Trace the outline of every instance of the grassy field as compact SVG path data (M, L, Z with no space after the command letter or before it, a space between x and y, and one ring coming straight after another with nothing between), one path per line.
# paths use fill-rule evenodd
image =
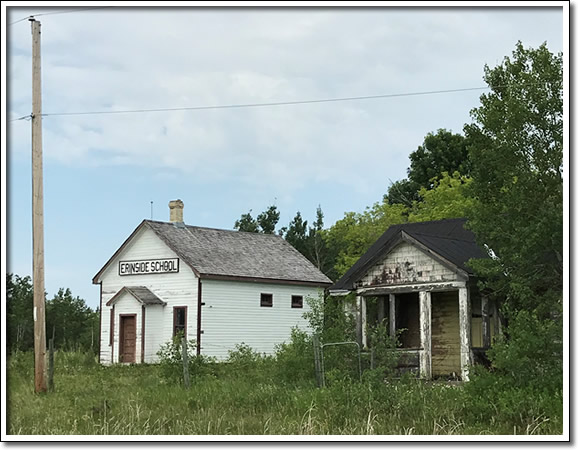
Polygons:
M39 395L34 394L33 375L33 355L29 353L19 354L9 359L7 375L7 434L42 435L46 434L67 435L123 434L166 435L275 435L322 434L371 435L531 434L562 434L562 398L528 398L527 393L520 393L520 399L506 398L503 403L492 397L484 398L468 387L438 383L425 383L412 378L384 383L365 376L362 382L329 374L328 388L317 389L313 379L305 378L289 382L276 375L275 360L260 361L249 364L205 364L192 378L191 388L185 389L176 377L167 377L165 366L142 365L103 367L97 364L95 358L85 354L56 352L55 392Z

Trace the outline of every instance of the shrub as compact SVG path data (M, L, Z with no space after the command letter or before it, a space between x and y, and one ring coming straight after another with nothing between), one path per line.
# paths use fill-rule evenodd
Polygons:
M182 341L183 337L182 334L176 336L170 341L162 345L157 353L159 361L161 376L170 381L178 381L182 380L183 376ZM187 354L189 373L191 378L207 375L214 375L214 370L212 366L216 359L196 354L196 340L189 340L187 344Z
M275 360L275 372L277 379L290 384L305 382L310 383L315 380L315 372L312 336L296 327L291 330L291 337L289 342L280 344L276 347Z
M514 386L533 386L553 392L562 390L562 348L562 327L561 320L545 319L539 319L536 314L525 311L520 311L511 317L507 329L507 339L499 339L488 352L493 367L496 373L503 376Z
M270 380L271 376L271 365L273 361L273 357L258 353L245 343L241 343L236 345L234 350L228 350L227 368L226 372L237 378L251 379L255 382L259 381Z

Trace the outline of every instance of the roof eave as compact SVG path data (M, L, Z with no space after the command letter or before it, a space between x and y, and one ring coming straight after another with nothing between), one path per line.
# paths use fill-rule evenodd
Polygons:
M146 224L146 220L143 220L135 229L117 250L109 259L95 276L93 277L92 282L94 284L100 284L99 278L112 262L124 249L129 243L141 228Z
M273 278L266 278L252 277L229 275L215 274L205 273L198 276L202 279L214 280L229 281L256 282L255 283L281 284L298 285L320 287L326 288L332 285L332 282L328 282L304 280L293 280Z

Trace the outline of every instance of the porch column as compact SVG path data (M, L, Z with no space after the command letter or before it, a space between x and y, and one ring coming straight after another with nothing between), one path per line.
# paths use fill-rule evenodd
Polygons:
M430 379L432 375L431 368L431 292L427 291L419 291L420 327L420 343L421 347L420 356L420 376L426 379Z
M357 312L357 331L358 341L361 347L364 348L367 346L367 341L366 318L366 299L362 296L356 296Z
M385 297L381 296L377 298L377 316L378 324L381 325L385 317Z
M470 308L469 288L459 288L459 314L460 336L461 374L462 381L468 381L469 378L470 352L471 319Z
M488 349L490 347L491 337L490 329L489 308L489 304L487 296L482 296L481 301L482 326L482 345L484 349Z
M395 322L396 315L396 311L395 304L396 300L395 298L395 294L389 294L389 329L390 337L395 340L396 334L396 320Z
M342 297L341 299L344 312L353 318L356 318L356 305L352 302L346 297Z

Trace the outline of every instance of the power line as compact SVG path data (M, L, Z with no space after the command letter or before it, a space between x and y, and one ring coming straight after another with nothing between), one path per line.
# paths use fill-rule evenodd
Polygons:
M70 112L58 113L47 113L43 114L44 117L53 116L94 115L117 114L155 112L182 111L220 109L232 109L258 107L264 107L292 105L350 101L376 99L438 94L459 92L489 89L489 85L484 87L479 87L443 90L415 92L409 93L389 94L365 96L309 100L279 102L239 104L185 107L172 108L142 109L111 111Z
M29 115L23 116L22 117L9 120L9 122L12 122L22 120L30 120L32 119L32 115L30 113Z
M114 6L106 6L102 7L98 7L78 9L64 10L50 12L34 14L20 19L14 22L8 24L10 26L20 22L31 18L47 15L60 14L78 12L88 11L93 10L109 8L111 8Z

